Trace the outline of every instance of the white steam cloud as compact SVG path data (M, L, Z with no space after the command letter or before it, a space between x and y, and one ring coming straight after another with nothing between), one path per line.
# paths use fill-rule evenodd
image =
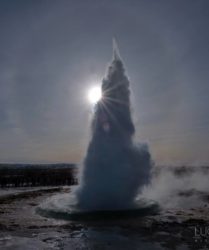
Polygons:
M125 74L123 63L120 57L116 43L114 41L113 59L108 69L107 74L102 83L102 99L96 105L92 125L92 137L88 147L87 154L81 172L81 182L76 192L78 207L83 210L102 210L125 209L133 208L137 206L135 200L142 187L149 182L150 172L152 166L150 154L147 145L143 144L134 145L133 138L135 130L131 117L130 104L130 98L129 81Z
M154 171L151 180L151 184L143 188L142 196L150 200L156 201L162 208L168 209L173 208L186 209L204 206L208 203L209 197L208 195L209 191L208 172L209 168L199 167L189 167L185 168L179 167L156 167Z

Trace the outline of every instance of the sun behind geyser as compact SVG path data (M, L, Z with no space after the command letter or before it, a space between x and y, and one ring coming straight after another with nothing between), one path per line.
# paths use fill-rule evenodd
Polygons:
M88 91L88 96L87 94L88 100L91 104L95 104L101 99L102 95L101 87L99 86L95 86L91 87Z

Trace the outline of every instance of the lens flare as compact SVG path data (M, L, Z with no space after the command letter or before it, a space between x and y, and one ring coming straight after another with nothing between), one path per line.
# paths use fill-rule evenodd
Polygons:
M100 100L102 96L101 89L100 87L96 86L94 88L93 86L90 90L89 88L88 95L88 99L90 103L95 104Z

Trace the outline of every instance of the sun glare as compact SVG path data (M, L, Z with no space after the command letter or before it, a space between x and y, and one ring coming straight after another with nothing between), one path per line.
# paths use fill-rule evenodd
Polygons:
M102 96L101 89L100 87L96 86L91 88L90 88L88 92L88 99L90 103L95 104L100 100Z

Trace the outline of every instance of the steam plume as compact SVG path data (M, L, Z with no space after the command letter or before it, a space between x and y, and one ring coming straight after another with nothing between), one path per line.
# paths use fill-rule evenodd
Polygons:
M113 42L113 58L108 68L107 73L102 82L102 99L96 104L92 122L92 137L90 142L88 148L81 173L81 183L76 192L78 203L78 207L85 210L98 210L121 209L131 208L136 206L135 199L137 195L140 191L143 185L147 184L149 180L151 165L151 160L147 145L143 144L134 145L133 140L135 129L131 116L129 81L125 73L123 63L121 59L115 39Z

